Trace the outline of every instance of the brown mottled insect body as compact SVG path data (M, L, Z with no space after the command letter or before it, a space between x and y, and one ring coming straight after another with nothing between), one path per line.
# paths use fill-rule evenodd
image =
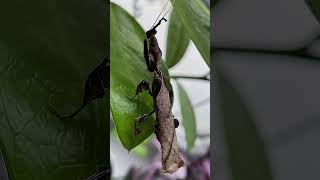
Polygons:
M153 28L146 32L147 39L144 40L144 58L145 58L148 69L150 72L157 71L159 71L159 67L158 66L162 56L162 52L160 48L159 47L158 42L155 36L156 32L157 34L156 28L160 25L162 20L167 21L165 18L162 18Z
M159 75L155 75L155 80L153 81L162 82L157 96L154 96L154 106L156 114L156 118L157 126L155 126L157 138L160 143L162 151L162 171L165 172L172 173L185 164L179 155L179 149L175 130L177 123L177 119L175 119L171 111L171 107L172 107L170 99L169 92L165 85L164 80L161 74Z
M171 111L172 107L172 92L169 92L168 88L166 87L164 78L162 72L160 71L159 64L161 60L162 53L155 36L157 32L155 28L160 25L162 20L167 21L164 17L152 29L146 32L147 39L144 42L144 57L149 71L153 73L154 78L152 84L152 90L150 94L149 84L144 80L137 86L135 95L132 99L142 92L148 90L149 94L153 96L154 105L154 110L150 113L141 115L136 119L135 124L135 130L134 128L135 135L139 134L141 131L138 126L142 122L146 121L147 117L155 112L156 116L155 129L155 133L157 138L160 143L162 152L162 172L169 173L173 173L179 169L180 167L184 165L184 161L180 158L179 153L179 149L175 130L179 125L178 119L175 119Z

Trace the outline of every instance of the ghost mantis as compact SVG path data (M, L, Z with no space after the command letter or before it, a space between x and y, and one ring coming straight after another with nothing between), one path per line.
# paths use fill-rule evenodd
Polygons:
M175 129L179 126L179 121L175 119L171 111L172 107L172 97L167 87L166 86L164 77L159 67L159 65L162 56L162 52L158 44L156 36L156 28L160 25L162 21L168 21L164 18L165 14L158 22L157 24L153 25L151 29L146 32L146 38L144 41L144 48L143 52L145 61L149 72L153 73L153 78L152 87L150 91L149 82L142 80L139 84L136 89L136 93L133 97L128 99L132 100L139 94L146 91L153 97L153 106L154 110L149 113L140 115L137 119L136 117L134 133L137 135L142 131L139 128L139 124L140 124L147 120L148 117L155 113L156 116L155 129L154 131L159 142L160 142L162 154L162 172L167 173L175 173L178 169L184 165L184 161L180 158L179 153L179 149Z

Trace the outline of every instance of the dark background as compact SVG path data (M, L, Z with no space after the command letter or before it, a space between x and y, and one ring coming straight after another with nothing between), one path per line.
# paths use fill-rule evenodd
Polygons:
M320 41L316 39L320 34L320 25L307 5L303 0L221 0L211 9L212 21L212 44L213 80L211 85L212 93L212 146L212 176L218 180L249 180L264 179L281 180L320 179L319 169L320 135L320 86L319 82L320 72Z

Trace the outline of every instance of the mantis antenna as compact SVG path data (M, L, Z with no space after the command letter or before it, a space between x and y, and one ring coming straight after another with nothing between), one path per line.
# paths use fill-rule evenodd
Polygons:
M155 25L162 13L164 11L168 4L170 0L167 0L166 4L165 5L157 17L154 23L151 28L151 29L154 28ZM175 0L174 0L171 6L170 7L165 13L162 17L163 19L171 9L172 8L174 3L175 3Z
M163 16L164 18L172 8L175 2L175 0L174 0L171 6L166 12Z

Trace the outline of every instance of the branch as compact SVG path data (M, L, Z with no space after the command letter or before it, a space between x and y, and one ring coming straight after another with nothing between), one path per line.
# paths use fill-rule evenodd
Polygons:
M291 50L275 50L261 49L247 48L243 48L227 47L211 46L211 52L222 51L231 52L250 53L262 54L279 55L303 58L306 58L312 60L320 60L320 57L315 56L309 53L308 51L310 46L316 41L320 40L320 35L315 36L310 42L306 43L303 47Z
M194 76L186 76L178 75L175 75L171 76L171 78L176 79L188 79L201 80L210 81L210 77L209 79L208 75L198 77Z

